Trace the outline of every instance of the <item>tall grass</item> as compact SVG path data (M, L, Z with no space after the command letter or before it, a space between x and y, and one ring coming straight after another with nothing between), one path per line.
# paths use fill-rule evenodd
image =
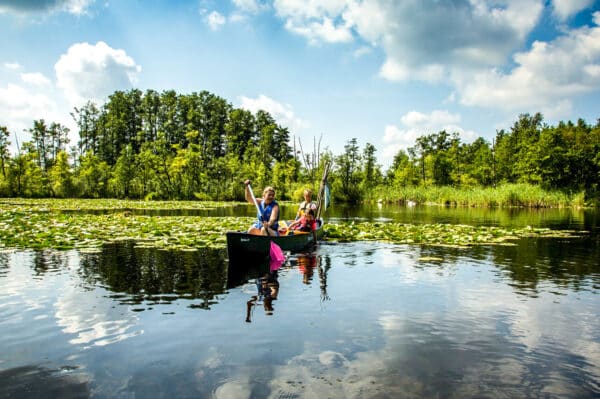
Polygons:
M413 202L419 204L431 204L478 207L531 207L535 208L558 207L585 207L585 192L578 193L571 195L557 191L547 191L537 186L526 184L506 184L494 188L490 187L466 188L461 189L446 186L440 187L377 187L366 201L381 201L389 203L406 203Z

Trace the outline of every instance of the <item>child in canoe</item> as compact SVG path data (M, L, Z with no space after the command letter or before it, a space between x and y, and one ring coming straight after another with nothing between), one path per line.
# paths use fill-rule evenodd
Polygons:
M317 229L317 221L315 217L315 212L312 208L307 210L305 214L304 214L297 220L291 223L287 228L288 231L315 232Z

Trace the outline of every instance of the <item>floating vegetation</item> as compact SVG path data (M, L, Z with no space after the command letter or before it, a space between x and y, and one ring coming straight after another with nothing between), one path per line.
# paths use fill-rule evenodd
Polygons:
M0 209L9 208L16 211L29 211L44 212L61 211L65 212L74 211L80 212L91 211L124 212L127 217L128 211L141 210L164 211L175 210L179 211L188 210L211 210L226 207L231 207L241 203L235 202L197 201L154 201L132 200L106 199L46 199L12 198L0 198Z
M226 247L226 231L244 231L255 219L251 217L160 216L126 214L121 212L94 213L76 212L62 212L76 204L92 209L110 209L111 204L119 208L127 201L105 200L13 200L2 199L0 203L0 250L15 248L46 249L67 249L76 248L89 252L107 242L118 240L135 240L138 246L185 250L204 247L219 248ZM513 229L494 227L446 224L407 224L391 222L353 222L329 223L325 225L326 239L340 242L349 241L381 241L402 244L415 244L460 247L479 245L512 245L513 241L523 237L552 237L567 238L580 236L583 232L530 227ZM186 202L158 202L128 201L137 204L162 206L167 203L175 209L175 205L186 206ZM199 208L203 206L201 202L189 202ZM212 206L217 203L208 203Z
M525 237L568 238L578 237L587 233L570 230L553 230L546 228L535 228L529 227L512 229L499 227L462 225L454 224L415 224L368 222L341 222L343 223L327 224L326 234L328 240L345 241L378 241L402 244L419 244L450 247L467 247L477 245L515 245L511 242Z

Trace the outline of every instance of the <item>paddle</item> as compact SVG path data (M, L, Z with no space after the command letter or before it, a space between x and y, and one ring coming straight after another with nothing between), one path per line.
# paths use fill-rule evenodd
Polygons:
M270 240L270 256L271 260L274 260L282 263L285 259L283 252L279 246L275 244L273 240ZM264 222L263 218L263 214L261 208L256 199L250 184L247 184L248 189L252 199L256 207L257 211L260 216L260 220ZM270 236L268 225L265 229L267 235Z

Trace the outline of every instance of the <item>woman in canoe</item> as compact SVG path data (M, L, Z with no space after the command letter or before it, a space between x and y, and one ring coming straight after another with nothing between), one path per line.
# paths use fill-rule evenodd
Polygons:
M304 189L303 196L304 200L299 206L295 219L296 220L300 219L308 210L309 209L316 209L316 205L312 200L312 190L308 189Z
M256 198L256 201L261 212L257 212L258 221L251 226L248 231L249 234L278 236L279 206L275 198L275 191L273 187L269 186L264 188L262 198ZM249 186L251 182L249 179L244 182L245 188L245 197L248 202L254 205L255 204L251 194Z

